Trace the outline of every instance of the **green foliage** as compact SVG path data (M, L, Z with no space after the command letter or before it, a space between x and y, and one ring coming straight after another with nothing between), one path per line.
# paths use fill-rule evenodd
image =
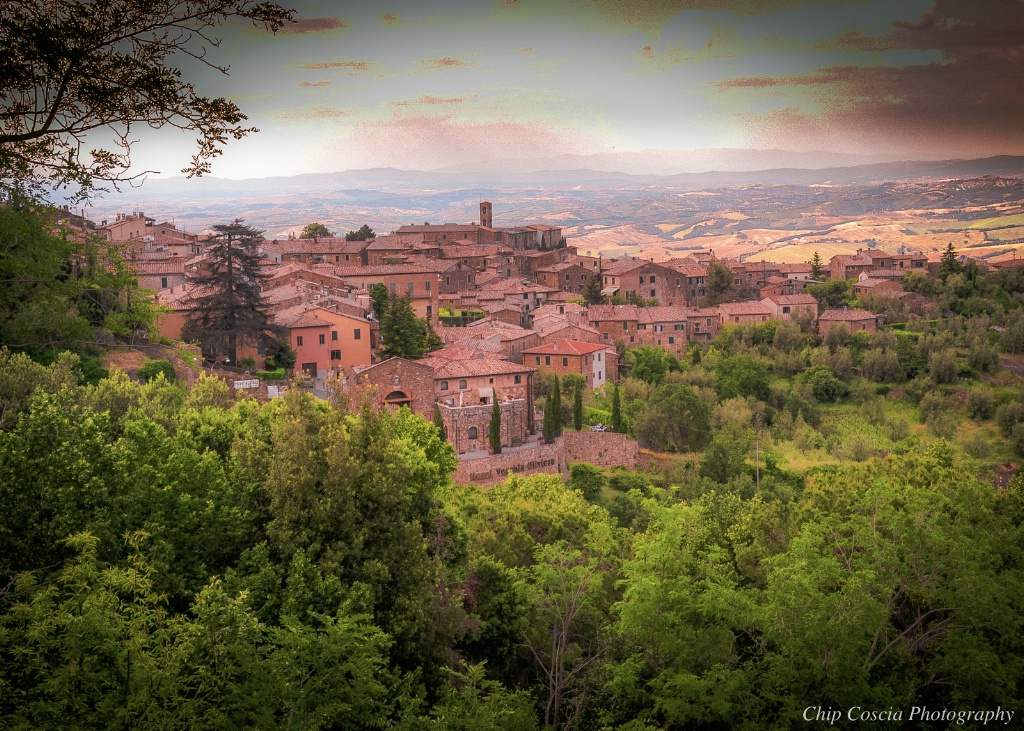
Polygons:
M426 338L423 324L416 316L408 296L389 298L387 309L380 326L383 345L383 353L385 357L401 357L411 359L421 358L426 352Z
M583 389L575 389L573 396L573 426L576 431L580 431L583 426L583 418L584 414L583 403Z
M299 238L305 239L326 238L332 237L334 234L323 223L317 222L313 222L305 225L300 234Z
M176 378L176 373L173 364L165 360L153 360L142 365L137 371L137 375L148 380L152 380L162 374L165 379L169 382L174 382Z
M733 285L733 277L732 270L725 264L717 260L713 260L708 264L706 281L708 290L708 299L713 304L717 304L731 289Z
M810 274L811 278L817 281L821 281L824 277L825 272L822 260L818 251L815 249L811 262L811 270Z
M288 373L283 367L278 369L269 371L258 371L255 373L255 377L262 380L276 381L285 380L288 378Z
M847 395L848 389L844 382L836 378L829 367L825 365L818 365L810 368L800 376L800 381L810 385L814 398L821 403L832 403Z
M569 470L570 475L568 484L571 489L580 491L584 498L589 502L597 502L601 496L602 490L606 482L604 472L599 468L593 465L585 463L571 463Z
M366 223L356 230L348 232L345 237L345 241L367 241L375 238L375 233Z
M942 384L954 382L957 378L957 364L955 351L949 348L933 351L929 357L929 371L932 379L938 384Z
M497 398L492 398L492 407L488 430L488 435L489 445L494 454L500 454L502 450L501 429L501 415L499 402Z
M821 284L808 286L806 291L818 301L820 309L837 309L853 304L854 298L851 281L842 279L832 279Z
M281 339L273 341L267 345L264 365L266 369L272 371L291 372L294 368L297 361L297 353L286 339Z
M605 303L605 297L601 294L602 286L600 276L594 276L589 279L584 287L583 294L586 305L596 305Z
M641 444L657 451L695 451L707 443L710 428L708 408L692 388L680 383L667 383L654 389L633 427L634 435Z
M138 288L136 276L117 247L92 237L83 242L70 232L58 227L56 211L17 200L0 208L0 346L27 353L36 359L51 360L61 351L69 350L80 355L95 354L99 348L117 338L128 341L147 334L155 321L156 314L151 298Z
M611 422L610 426L612 431L618 433L622 432L621 398L618 384L614 382L613 388L611 418Z
M968 398L967 407L968 414L972 420L985 420L993 418L995 411L995 402L992 394L986 391L976 389L972 390Z
M715 365L716 383L716 388L719 398L723 400L740 396L751 396L763 401L768 398L769 390L769 382L767 365L744 354L720 358Z

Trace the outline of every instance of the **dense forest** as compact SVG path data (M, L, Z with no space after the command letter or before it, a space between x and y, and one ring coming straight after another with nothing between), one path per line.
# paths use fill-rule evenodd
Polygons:
M299 387L267 404L236 398L222 381L204 375L188 388L158 361L132 375L98 367L100 354L144 332L155 314L116 261L98 265L32 211L2 210L7 277L20 294L0 293L4 347L0 352L0 723L4 728L573 729L783 729L803 726L807 708L1011 710L1021 714L1024 483L1010 464L1024 452L1024 391L1012 369L1024 342L1024 324L1013 281L950 271L931 285L951 302L994 303L993 310L904 323L869 335L835 331L823 339L790 323L732 327L680 360L652 347L624 351L628 377L610 388L562 400L562 422L610 423L640 440L650 464L637 472L572 464L567 485L557 474L515 477L488 489L451 482L457 459L434 424L404 410L379 412L369 404L317 399Z

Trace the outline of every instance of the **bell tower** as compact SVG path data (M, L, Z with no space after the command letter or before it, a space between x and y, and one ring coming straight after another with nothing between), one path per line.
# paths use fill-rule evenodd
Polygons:
M492 204L488 201L484 201L480 203L480 225L484 227L491 228L492 226Z

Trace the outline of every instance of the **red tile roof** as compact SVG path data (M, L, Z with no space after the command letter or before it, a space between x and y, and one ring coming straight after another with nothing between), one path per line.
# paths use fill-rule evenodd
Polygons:
M560 340L554 342L523 350L522 354L541 355L569 355L580 356L601 350L605 350L607 346L603 345L570 340Z

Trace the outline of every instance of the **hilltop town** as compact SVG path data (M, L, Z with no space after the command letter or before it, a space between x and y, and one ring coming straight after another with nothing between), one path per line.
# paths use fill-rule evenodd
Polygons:
M295 352L293 372L252 378L265 368L266 353L257 345L240 350L236 362L212 363L220 375L266 399L288 388L266 379L302 377L317 394L340 391L354 398L369 390L381 406L406 406L428 419L443 422L446 437L463 461L488 456L487 431L496 401L501 415L500 439L506 460L489 472L478 465L461 476L478 482L501 478L507 468L529 472L584 459L560 451L549 460L527 450L541 446L537 381L549 374L583 376L589 389L600 389L628 370L622 356L631 348L654 346L679 359L708 345L724 327L787 320L824 337L832 327L870 334L883 324L943 315L919 285L922 277L936 277L945 253L902 246L897 254L875 246L798 263L721 256L712 248L666 259L588 256L568 242L561 227L549 225L494 226L491 202L483 201L477 222L402 226L387 234L262 240L260 266L267 281L261 294L282 337ZM65 222L123 247L143 289L151 290L163 310L157 325L162 336L176 342L197 306L197 279L209 270L208 236L193 234L138 212L95 223L67 213ZM418 359L387 358L371 290L381 285L391 298L406 298L413 312L439 335L441 345ZM962 249L956 260L991 272L1024 264L1013 249L984 251L984 258ZM846 281L857 306L837 306L819 290L828 281ZM608 455L611 465L635 459L635 448L619 443ZM908 277L919 286L904 287Z

